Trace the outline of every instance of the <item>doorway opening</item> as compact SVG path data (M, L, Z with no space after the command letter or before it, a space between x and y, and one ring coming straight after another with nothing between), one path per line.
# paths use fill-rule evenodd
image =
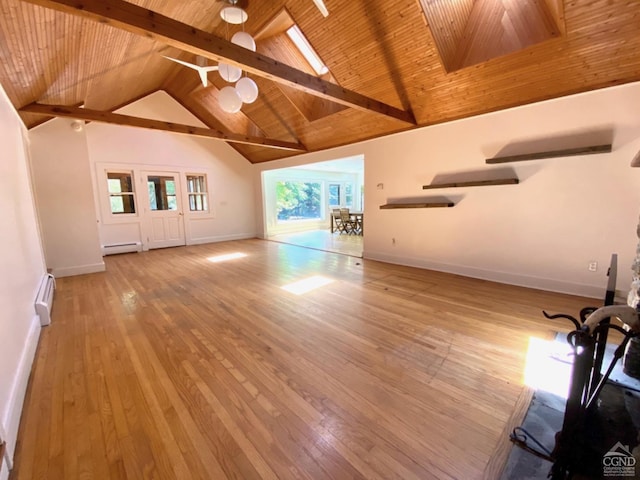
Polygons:
M263 172L262 177L264 204L265 237L269 240L358 257L362 257L364 241L364 154L350 157ZM352 227L341 229L339 215L341 209L348 212L349 218L353 220Z

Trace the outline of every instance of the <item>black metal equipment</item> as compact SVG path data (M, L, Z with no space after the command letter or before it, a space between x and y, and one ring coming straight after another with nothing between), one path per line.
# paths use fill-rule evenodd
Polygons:
M581 314L582 326L568 334L567 339L574 352L574 360L562 428L557 434L555 447L550 456L553 465L549 475L552 480L563 480L572 478L573 474L599 471L603 453L598 447L596 423L594 418L597 407L597 400L615 365L622 356L630 339L639 335L637 331L624 329L611 323L609 319L615 316L622 319L625 324L632 325L637 329L639 325L637 312L629 306L608 306L595 310L585 318ZM623 335L623 339L615 351L613 357L604 375L595 365L603 365L604 351L599 348L606 339L610 329L617 330Z
M563 318L571 321L575 328L567 336L567 340L573 350L574 359L562 428L556 435L555 448L550 452L545 449L541 451L527 444L528 439L521 428L516 428L511 436L512 441L529 451L554 463L548 476L553 480L569 480L576 474L583 474L600 470L603 452L598 447L596 422L594 419L597 408L597 400L617 362L623 355L628 342L640 334L640 323L638 312L630 307L612 305L615 292L615 285L617 256L613 254L611 264L605 306L600 308L588 307L581 310L579 320L567 314L550 315L543 311L546 318L551 319ZM604 374L602 372L608 333L612 329L621 333L623 338ZM610 322L613 317L619 318L628 328L623 328Z

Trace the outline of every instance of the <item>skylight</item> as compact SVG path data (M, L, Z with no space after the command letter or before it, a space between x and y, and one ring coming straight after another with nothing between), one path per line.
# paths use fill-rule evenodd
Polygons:
M318 75L323 75L329 72L328 68L320 58L297 25L295 24L285 31L289 37L293 42Z

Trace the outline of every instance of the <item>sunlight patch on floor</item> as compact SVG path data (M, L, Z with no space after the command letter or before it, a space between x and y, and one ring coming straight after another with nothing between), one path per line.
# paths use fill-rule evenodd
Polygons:
M247 254L240 252L235 252L233 253L225 254L209 257L208 256L207 260L213 263L218 263L235 259L247 257Z
M559 396L565 399L567 398L573 360L572 348L565 342L530 337L524 374L524 383L528 386L537 390L542 390Z
M334 282L334 280L330 278L319 275L315 275L280 287L284 290L297 295L302 295L304 294L322 287Z

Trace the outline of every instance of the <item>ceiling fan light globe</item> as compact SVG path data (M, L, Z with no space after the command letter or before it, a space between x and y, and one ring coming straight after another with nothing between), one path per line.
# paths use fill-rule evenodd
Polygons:
M240 111L242 105L242 101L235 88L231 86L226 86L220 90L218 98L219 104L223 111L230 113L236 113Z
M231 39L231 42L244 48L250 50L254 52L256 51L256 45L255 41L251 35L247 32L239 31L234 34Z
M226 6L221 10L220 15L222 19L226 22L231 24L238 25L244 23L248 18L248 14L241 8L233 6Z
M256 83L251 78L247 77L242 77L236 84L236 90L239 96L243 102L248 104L252 103L257 99L259 91Z
M242 75L242 71L240 68L224 63L219 63L218 67L218 71L220 75L224 80L228 82L233 83L239 80Z

